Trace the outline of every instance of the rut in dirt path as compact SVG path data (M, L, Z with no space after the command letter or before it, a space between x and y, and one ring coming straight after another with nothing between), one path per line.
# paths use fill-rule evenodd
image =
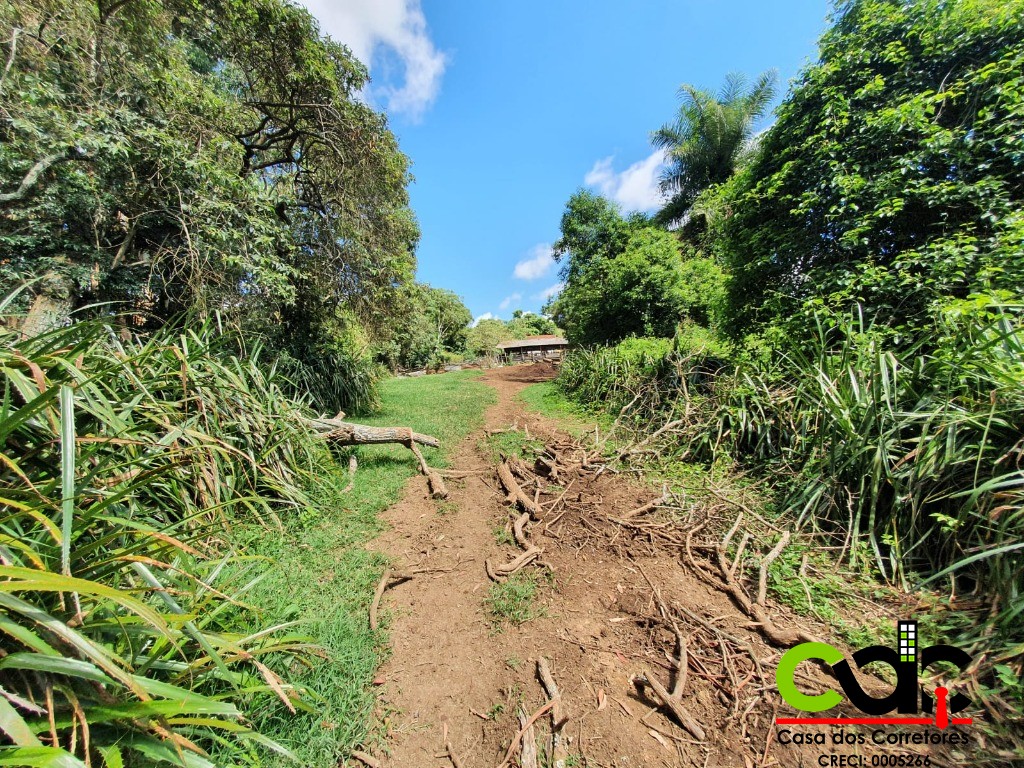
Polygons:
M424 477L411 479L403 500L384 514L390 529L375 542L400 571L417 571L415 578L387 591L382 609L390 613L391 658L380 668L380 713L388 733L380 764L404 768L453 765L446 747L463 768L499 766L521 726L516 712L536 713L549 699L537 676L537 659L548 659L562 697L564 766L736 766L740 768L815 765L821 750L776 743L769 679L778 656L727 597L682 567L678 557L612 521L657 495L621 475L592 473L544 490L545 498L566 497L560 516L532 524L529 534L554 576L541 598L545 616L497 632L484 607L491 582L484 570L487 557L503 564L520 551L499 543L496 535L514 516L494 475L494 465L482 431L468 437L457 449L452 463L465 477L450 480L450 502L440 505L430 499ZM482 379L497 390L498 402L485 413L485 431L517 424L545 442L564 439L552 422L526 410L515 396L529 383L551 377L551 370L542 366L522 366L489 371ZM677 700L705 738L696 740L637 678L682 693ZM534 726L540 766L552 765L551 713L544 713ZM670 602L694 618L676 634L659 616ZM679 640L690 645L682 681L676 672ZM509 764L529 766L526 751ZM657 602L652 584L664 600Z

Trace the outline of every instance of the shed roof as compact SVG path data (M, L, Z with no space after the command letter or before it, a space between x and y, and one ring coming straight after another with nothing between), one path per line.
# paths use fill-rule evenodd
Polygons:
M497 347L502 350L531 348L536 347L568 346L567 339L553 335L538 335L528 337L523 339L503 342L498 344Z

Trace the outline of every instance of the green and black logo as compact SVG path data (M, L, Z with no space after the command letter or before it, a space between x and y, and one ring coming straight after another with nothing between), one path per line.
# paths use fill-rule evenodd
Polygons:
M963 693L955 693L951 698L946 687L935 688L934 697L919 683L919 673L940 662L949 662L962 671L970 664L971 656L961 649L943 644L920 648L917 621L900 620L897 625L897 648L878 645L868 646L853 653L852 658L858 669L876 661L893 667L897 680L895 690L882 697L873 697L861 687L849 662L838 649L826 643L814 642L797 645L783 655L776 672L776 682L783 699L795 708L808 713L822 712L840 704L845 698L861 712L876 717L866 718L777 718L778 724L933 724L945 729L948 725L971 724L972 718L950 718L951 714L963 711L972 703ZM796 686L795 673L800 663L813 659L822 660L831 667L844 693L832 690L816 695L803 694ZM934 717L880 717L895 712L904 715L935 714Z

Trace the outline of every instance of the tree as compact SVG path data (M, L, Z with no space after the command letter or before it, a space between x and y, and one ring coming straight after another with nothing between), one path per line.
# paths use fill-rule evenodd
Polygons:
M323 35L309 12L284 0L154 0L145 3L27 0L0 4L5 64L0 88L0 292L35 278L24 297L56 318L74 308L105 301L137 314L139 322L160 323L182 310L217 311L229 321L260 332L297 355L313 353L338 324L338 315L370 327L413 277L417 226L407 204L408 164L384 118L358 98L368 73L346 48Z
M673 234L650 224L642 215L624 219L612 203L589 192L577 192L569 201L562 219L562 235L555 245L556 256L562 264L561 273L566 286L546 309L558 327L564 328L569 341L575 344L601 344L615 342L631 335L671 337L680 321L688 318L701 323L709 322L712 314L711 305L721 293L722 272L709 260L696 255Z
M523 338L536 335L553 335L559 332L557 325L548 317L530 312L525 312L521 310L515 310L512 317L507 326L513 338Z
M564 280L573 279L595 259L608 258L621 251L628 236L628 225L613 202L586 189L579 189L570 197L560 221L560 238L553 244L552 253L555 260L562 265L561 275Z
M790 334L812 329L809 316L821 307L847 313L858 304L869 322L890 328L908 343L931 331L936 311L949 301L978 292L1003 292L1016 298L1024 294L1024 177L1022 173L1024 96L1024 2L1020 0L906 0L856 0L842 4L821 42L819 60L804 71L784 103L755 163L728 185L731 216L724 225L723 253L733 273L729 293L731 330L739 336L764 323L783 323Z
M675 121L662 127L652 135L652 144L666 153L668 165L662 177L661 190L671 197L655 218L659 223L667 224L681 220L703 189L726 181L751 158L754 145L754 125L766 112L775 94L775 72L770 70L760 75L753 85L748 87L745 76L733 73L729 75L717 96L688 84L681 85L679 96L682 101Z
M386 340L377 344L378 357L391 368L414 368L439 366L449 357L462 353L466 347L468 326L473 316L460 297L451 291L417 283L406 288L403 293L401 314L395 317L390 333Z
M497 345L504 341L512 340L516 337L509 329L508 324L497 318L487 318L479 321L468 331L467 348L471 353L477 356L484 356L496 354L498 350Z

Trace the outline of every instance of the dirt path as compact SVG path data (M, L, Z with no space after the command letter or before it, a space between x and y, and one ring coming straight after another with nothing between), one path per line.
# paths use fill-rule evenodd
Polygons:
M659 585L666 599L676 601L742 643L771 671L778 657L727 597L695 577L673 557L606 520L651 499L651 491L609 473L586 483L563 519L548 530L542 522L533 524L530 535L554 570L553 586L541 589L546 616L495 632L483 603L491 583L484 571L485 557L505 562L519 551L498 543L496 533L512 516L493 475L493 464L479 432L460 445L452 466L478 474L451 481L451 503L440 507L428 497L424 478L412 479L403 500L384 515L391 528L376 543L402 569L435 569L388 591L383 604L391 614L392 658L380 669L381 714L389 729L384 765L408 768L452 765L444 751L444 732L463 768L498 766L518 729L517 707L531 714L548 700L537 679L536 662L541 655L550 660L568 718L563 730L569 756L565 766L727 766L752 767L813 765L832 748L778 745L772 723L774 695L767 694L748 657L718 643L697 622L683 629L691 642L688 680L683 699L690 714L707 730L707 738L699 743L632 682L647 670L668 687L674 678L675 636L654 618L658 613L647 578ZM548 375L541 368L519 367L490 371L483 379L497 390L499 401L485 414L487 430L525 424L533 435L554 439L556 425L524 409L515 396L526 384ZM542 752L546 751L552 723L546 714L536 725ZM725 691L740 690L734 701Z

